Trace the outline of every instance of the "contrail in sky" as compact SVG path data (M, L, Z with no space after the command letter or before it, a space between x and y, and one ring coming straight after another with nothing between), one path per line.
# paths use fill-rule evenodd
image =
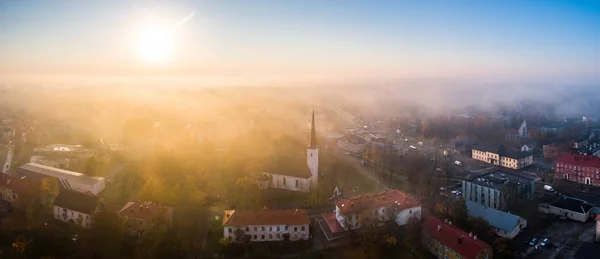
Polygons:
M188 21L195 16L195 12L193 12L191 13L187 16L178 22L176 23L176 27L182 26L184 24Z

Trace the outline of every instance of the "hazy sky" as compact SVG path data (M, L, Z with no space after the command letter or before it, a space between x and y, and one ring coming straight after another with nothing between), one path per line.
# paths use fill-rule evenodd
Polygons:
M102 76L171 75L219 78L340 78L441 77L552 80L600 80L600 2L534 0L528 1L346 1L325 0L305 1L285 0L261 1L111 1L4 1L0 0L0 75L46 75L69 74ZM138 58L135 45L141 22L146 16L157 16L176 22L192 13L196 14L179 28L173 39L175 50L171 62L147 63Z

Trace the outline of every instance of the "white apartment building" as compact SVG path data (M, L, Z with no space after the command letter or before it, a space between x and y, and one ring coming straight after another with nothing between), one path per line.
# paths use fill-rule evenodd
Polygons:
M472 149L472 158L476 160L482 161L487 163L495 165L513 169L521 169L533 164L533 153L526 151L519 151L509 152L505 151L503 147L499 147L483 145L475 145Z
M310 221L308 216L304 210L297 209L293 210L270 210L265 208L261 210L246 211L238 210L225 210L223 218L224 238L228 239L233 242L242 242L246 239L250 242L287 241L309 240L309 227Z
M92 223L92 218L97 209L99 201L99 196L68 190L62 190L59 194L54 202L53 211L54 218L65 222L85 228L90 228Z

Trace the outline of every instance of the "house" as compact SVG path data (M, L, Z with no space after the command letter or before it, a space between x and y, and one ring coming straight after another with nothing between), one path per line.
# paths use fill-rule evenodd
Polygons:
M503 146L495 146L483 144L479 144L472 147L472 157L473 159L500 166L513 169L521 169L533 164L533 153L526 151L509 151Z
M529 152L534 153L534 150L535 152L537 146L537 142L532 140L527 140L529 141L526 141L522 144L521 151L525 152Z
M9 139L15 136L15 129L6 127L8 128L3 128L1 131L1 138L4 139Z
M19 195L24 189L28 188L28 185L33 183L31 181L14 177L8 174L0 174L0 198L8 203L12 204L18 199Z
M173 213L174 209L172 207L164 206L154 203L145 201L147 202L129 202L119 210L118 217L126 222L126 229L129 234L134 235L141 235L145 231L152 228L156 224L162 227L171 228L173 223Z
M467 200L488 207L503 211L506 211L511 208L522 202L533 198L535 187L534 180L508 172L496 171L481 175L469 181L465 180L462 181L462 196Z
M570 145L566 143L550 143L552 144L543 145L543 152L544 160L549 161L553 161L567 152L569 151Z
M416 217L420 219L421 215L421 206L420 202L411 196L397 190L392 190L369 196L359 196L335 201L336 208L335 213L335 217L344 230L353 230L360 229L361 225L360 219L361 213L372 213L381 222L389 221L393 219L399 227L406 224L410 217Z
M590 213L594 207L594 206L588 204L582 200L566 196L561 196L559 200L548 204L542 204L538 205L538 209L542 212L557 215L562 217L571 219L576 221L585 222L590 218Z
M307 193L312 189L318 187L319 173L319 153L316 141L316 132L314 120L314 110L313 115L310 140L310 144L307 148L307 153L306 164L293 158L285 157L279 157L272 160L267 172L263 172L256 180L258 187L262 189L270 188L274 188Z
M524 120L521 125L518 129L508 129L505 134L505 140L508 141L518 141L518 142L527 140L529 135L526 120Z
M441 259L450 258L479 259L493 259L493 250L490 245L478 239L477 236L460 229L452 224L452 221L445 220L443 221L433 216L429 216L424 221L422 229L422 242L425 248L436 257Z
M466 201L467 208L469 216L476 218L480 217L484 219L494 228L494 232L499 236L512 239L523 229L527 226L527 220L516 215L505 212L484 206L485 205L478 204L471 201Z
M365 150L365 148L366 140L356 135L347 135L337 141L337 148L346 152L348 152L354 154L362 154Z
M90 228L92 223L92 219L98 208L100 197L92 194L78 192L70 190L62 190L55 199L53 209L53 214L55 219L70 223L85 228Z
M289 210L272 210L265 208L259 210L225 210L222 225L224 229L224 238L228 239L233 242L241 242L245 241L254 242L283 241L291 241L308 240L310 235L309 230L310 219L304 210L297 209Z
M563 179L588 185L600 186L600 158L596 156L573 154L564 154L554 161L554 166L555 178Z
M41 179L49 176L57 179L62 189L72 190L80 192L89 192L96 195L102 191L105 187L105 181L104 177L94 177L71 171L33 163L28 163L18 168L18 175L21 177L26 177L32 179Z

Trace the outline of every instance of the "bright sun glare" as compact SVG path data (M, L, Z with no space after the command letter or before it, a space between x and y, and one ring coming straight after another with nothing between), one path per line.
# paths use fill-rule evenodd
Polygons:
M165 23L161 23L156 19L148 18L141 29L138 38L138 43L137 47L140 55L143 60L151 62L159 62L168 60L171 57L173 49L173 34L174 28Z

